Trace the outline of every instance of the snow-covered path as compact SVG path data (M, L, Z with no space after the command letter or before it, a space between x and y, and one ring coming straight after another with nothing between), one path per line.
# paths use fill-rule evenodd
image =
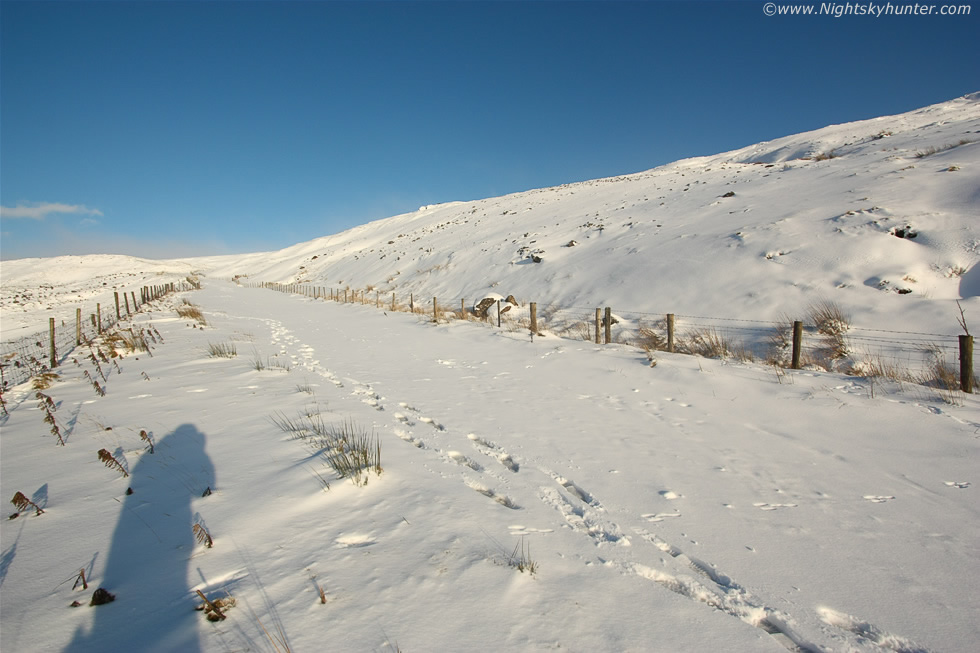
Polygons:
M3 492L27 491L41 476L38 470L79 450L80 461L90 459L91 440L110 437L87 423L150 428L161 439L190 425L203 436L213 470L215 495L192 501L216 539L213 550L196 547L187 560L185 597L144 597L153 610L133 609L133 594L153 582L138 563L99 628L115 632L119 646L185 622L192 591L226 592L247 603L218 625L199 620L200 650L270 647L257 624L283 629L292 650L969 650L978 639L980 510L975 499L980 412L974 397L952 406L915 387L878 388L873 398L864 380L806 371L780 377L764 366L662 354L652 369L642 351L500 331L478 324L433 325L407 314L342 305L209 280L205 289L187 296L204 309L209 326L194 330L166 314L146 314L167 340L151 358L123 361L124 374L109 377L107 397L94 400L88 386L67 377L51 390L77 424L67 447L38 455L38 438L22 436L39 421L24 402L4 425ZM51 589L94 551L105 550L126 484L92 460L81 469L49 466L51 508L41 516L3 525L3 648L27 650L45 610L61 610L67 588ZM270 422L276 416L320 415L327 424L347 421L379 434L384 472L360 489L332 475L311 452ZM51 649L65 647L64 633L89 629L83 609L47 631ZM236 342L239 355L229 360L206 357L209 343ZM31 585L44 560L25 565L35 555L50 555L52 582ZM533 576L507 565L525 547L538 570ZM72 542L43 554L41 541L65 538L56 529L72 528ZM134 466L150 457L142 449L120 444ZM185 484L202 483L198 469L180 472ZM74 650L96 650L76 632ZM108 490L91 487L91 478L114 483ZM91 567L101 577L106 554Z
M271 325L272 342L284 346L294 365L348 387L352 397L377 410L374 425L422 448L411 460L437 476L492 493L496 501L521 507L511 533L571 530L588 546L576 556L587 566L601 561L612 572L652 579L679 593L773 629L765 618L774 610L793 619L810 620L818 602L856 612L908 587L885 588L873 574L863 581L852 574L857 568L892 577L898 568L923 568L934 555L949 559L938 533L949 527L949 500L966 499L939 479L920 478L918 460L938 448L935 439L923 440L937 420L956 420L936 405L892 400L893 410L868 410L868 387L832 376L806 373L783 385L763 367L721 367L718 362L675 357L650 370L641 351L544 338L532 343L525 334L497 334L481 326L404 329L409 316L277 296L292 329ZM973 601L968 585L958 598L948 593L960 575L954 565L940 587L922 580L923 601L909 612L934 609L937 624L950 603ZM885 505L897 496L917 504L914 513L937 518L933 523L909 524ZM757 598L716 568L722 569L776 595ZM958 522L976 524L977 506L964 500ZM967 458L952 477L967 477L976 458ZM796 617L802 591L812 596L812 606ZM292 305L299 300L309 308L299 313ZM544 556L544 543L534 542L537 555ZM966 552L979 538L965 538ZM790 584L771 583L773 574Z

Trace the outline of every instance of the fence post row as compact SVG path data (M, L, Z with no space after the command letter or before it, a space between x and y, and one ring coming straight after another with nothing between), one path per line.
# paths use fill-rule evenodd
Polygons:
M959 335L960 385L963 392L969 394L974 393L973 352L973 335ZM263 283L252 287L265 287L285 292L297 292L313 298L341 302L340 289L320 287L305 287L295 284ZM611 344L612 311L610 306L604 308L595 308L595 344ZM791 369L802 369L802 339L804 326L802 321L797 320L792 323L792 346ZM175 284L171 283L163 286L145 287L141 290L141 302L146 303L174 290ZM669 312L666 316L666 351L674 354L676 346L675 314ZM362 290L359 298L356 290L343 289L343 303L367 303L366 292ZM537 302L530 302L530 332L538 336L537 311ZM101 305L97 303L97 315L91 315L92 321L100 333L102 332ZM76 310L76 345L81 343L81 309ZM132 295L133 305L132 312L125 294L127 314L140 309L134 291ZM438 323L438 297L433 297L433 321ZM502 325L501 301L497 300L497 327ZM466 301L464 297L460 302L460 315L464 320L466 316ZM397 309L396 293L392 291L390 308L393 312ZM409 311L415 313L414 293L409 293ZM380 291L376 291L375 305L378 309L382 307ZM117 319L121 319L118 293L115 293ZM52 360L54 360L54 327L52 323Z
M141 298L144 304L168 293L177 291L176 283L169 283L162 286L141 287ZM54 368L58 366L56 339L56 321L54 317L49 317L49 367ZM132 316L133 313L138 312L140 305L136 300L135 291L131 291L129 295L124 290L123 295L127 316ZM97 334L103 334L103 326L101 310L101 303L96 303L96 314L90 314L90 319L93 328ZM82 342L82 308L76 308L75 321L75 346L80 346ZM114 291L114 299L116 311L117 322L121 321L122 317L118 291ZM132 306L128 299L132 296ZM63 321L62 326L66 326Z

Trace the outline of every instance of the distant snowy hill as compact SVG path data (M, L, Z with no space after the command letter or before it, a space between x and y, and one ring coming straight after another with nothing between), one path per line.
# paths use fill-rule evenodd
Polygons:
M517 193L497 198L438 204L272 252L168 261L81 257L50 261L50 269L99 270L106 288L125 282L140 285L150 276L178 278L194 269L216 277L246 276L253 281L288 282L439 298L456 303L463 297L474 302L492 291L522 300L566 306L613 306L616 310L770 320L781 314L798 315L816 299L831 299L850 311L855 324L918 331L956 331L954 300L980 296L980 225L980 92L908 113L827 127L717 155L688 159L639 173ZM35 261L3 261L3 309L13 307L11 293L31 293L46 282ZM26 320L32 307L44 310L44 296L17 305Z

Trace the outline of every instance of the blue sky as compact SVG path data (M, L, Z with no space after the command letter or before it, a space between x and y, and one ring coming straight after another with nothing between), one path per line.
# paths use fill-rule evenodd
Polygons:
M763 1L648 2L0 2L0 7L0 256L5 259L90 253L122 253L155 258L272 250L433 203L484 198L535 188L645 170L680 158L711 154L830 124L898 113L980 90L980 6L968 16L766 16Z

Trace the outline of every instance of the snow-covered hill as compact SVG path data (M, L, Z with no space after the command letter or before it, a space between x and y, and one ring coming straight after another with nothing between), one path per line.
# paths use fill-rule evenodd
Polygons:
M713 156L685 160L640 173L518 193L498 198L435 205L269 253L198 260L194 263L217 276L247 275L257 280L376 290L427 297L479 299L485 293L513 294L520 300L567 306L610 306L623 310L769 320L780 314L797 315L817 297L838 302L852 313L855 323L915 331L956 330L952 300L980 295L980 220L980 97L978 93L902 115L832 126Z
M243 275L252 280L438 297L455 304L461 297L475 302L490 292L559 306L611 306L620 311L698 315L757 320L799 315L817 299L838 302L858 325L918 332L956 333L954 300L980 296L980 220L980 92L908 113L828 127L712 156L684 160L636 174L522 192L496 198L438 204L272 252L170 261L144 261L122 257L67 257L48 261L18 260L0 263L5 330L37 320L32 309L46 310L70 298L84 299L94 291L67 284L74 296L51 296L50 279L100 270L95 289L144 285L154 274L171 280L195 271L226 278Z

